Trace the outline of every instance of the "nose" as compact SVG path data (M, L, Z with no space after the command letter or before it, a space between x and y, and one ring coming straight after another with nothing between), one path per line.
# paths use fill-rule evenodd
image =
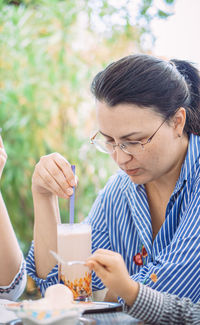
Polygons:
M132 155L125 152L119 147L119 146L115 148L115 152L113 154L113 158L118 165L121 166L125 165L128 162L132 159Z

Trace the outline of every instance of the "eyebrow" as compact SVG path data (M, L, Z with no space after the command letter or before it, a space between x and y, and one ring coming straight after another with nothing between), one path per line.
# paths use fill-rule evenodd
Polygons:
M132 132L130 133L125 135L119 138L122 139L128 138L133 135L139 134L142 132ZM111 136L105 134L101 131L99 129L99 131L102 135L107 137L112 138Z

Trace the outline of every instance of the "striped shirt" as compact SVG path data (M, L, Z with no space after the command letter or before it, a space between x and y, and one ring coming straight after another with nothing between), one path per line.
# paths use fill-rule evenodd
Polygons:
M120 253L123 257L129 272L132 278L137 281L158 290L178 295L180 297L188 297L195 303L200 297L200 179L200 137L195 135L191 135L189 142L187 154L183 163L179 177L169 201L166 210L165 220L153 242L152 239L152 232L151 217L146 193L144 185L135 184L130 180L129 176L122 171L111 177L105 187L98 195L88 216L84 222L92 224L92 246L93 252L98 248L109 249ZM45 280L39 279L36 275L34 257L34 247L32 243L27 260L27 271L29 275L33 277L43 293L46 287L57 282L57 266L51 271ZM103 285L98 277L93 274L93 290L103 289Z
M185 324L200 325L200 301L194 305L189 298L180 298L174 295L170 295L165 293L161 293L146 286L140 284L139 292L135 303L131 306L124 305L124 311L130 315L145 322L145 324L164 325L181 325Z

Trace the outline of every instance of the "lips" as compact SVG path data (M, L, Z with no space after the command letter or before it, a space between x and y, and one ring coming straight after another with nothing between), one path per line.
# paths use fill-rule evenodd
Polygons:
M139 172L139 168L135 168L137 169L132 169L124 170L124 172L131 176L135 175Z

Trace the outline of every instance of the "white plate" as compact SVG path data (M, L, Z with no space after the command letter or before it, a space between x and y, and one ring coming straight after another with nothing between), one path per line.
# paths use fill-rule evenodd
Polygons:
M11 303L7 304L6 308L11 311L11 310L15 312L18 318L22 320L24 325L52 325L56 323L56 325L73 325L77 324L78 319L80 316L82 312L82 308L80 308L76 306L73 308L66 310L42 310L36 311L38 310L33 310L23 309L23 302L19 302L21 303Z

